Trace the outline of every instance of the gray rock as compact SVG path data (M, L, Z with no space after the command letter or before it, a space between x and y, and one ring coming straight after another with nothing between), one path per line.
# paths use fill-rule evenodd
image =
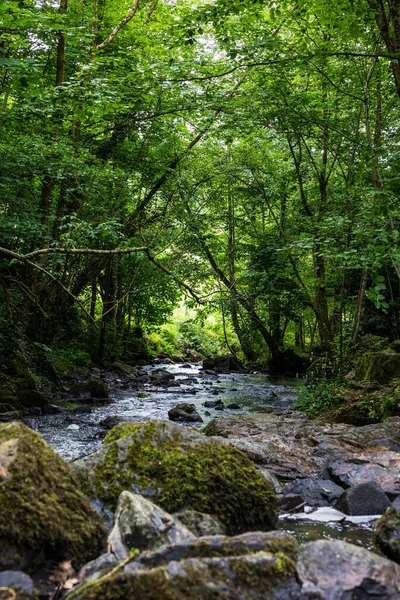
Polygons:
M203 422L203 419L197 411L195 405L187 403L180 403L168 411L168 416L171 421L180 422Z
M101 555L97 558L84 565L80 570L77 577L79 582L86 581L92 581L96 580L116 566L118 563L118 559L114 554L110 553L106 553Z
M222 400L218 399L220 400L209 401L205 401L203 404L204 407L209 408L215 408L219 406L220 405L224 406Z
M124 560L129 556L131 547L140 550L152 550L167 543L172 544L182 541L195 539L195 535L178 520L140 495L125 491L120 496L115 517L115 523L108 540L112 550L119 560Z
M144 552L128 564L111 578L107 576L92 588L83 588L81 594L78 588L74 593L74 600L104 600L104 598L120 598L126 600L181 600L195 598L199 600L300 600L300 588L295 576L296 541L287 533L274 531L269 533L253 532L232 538L221 536L204 537L190 542L172 545L165 545L153 552Z
M383 514L387 508L391 505L389 499L378 484L373 481L368 482L353 486L344 492L339 499L335 506L336 509L348 515L376 515Z
M363 548L341 541L318 540L314 542L307 543L300 547L297 565L297 575L302 587L302 593L301 598L305 600L366 600L374 598L381 600L398 600L400 596L400 566Z
M281 492L283 496L294 494L299 495L303 498L307 505L315 507L331 506L338 500L343 493L344 489L330 480L324 479L319 479L305 478L303 479L298 479L286 485Z
M386 493L390 493L394 497L400 493L400 488L397 484L400 471L400 417L387 418L384 422L358 427L337 423L326 423L309 419L304 415L291 413L279 414L275 412L246 415L231 415L213 420L205 427L204 433L209 436L221 436L227 438L228 442L245 452L255 462L266 467L279 478L287 482L301 478L328 479L325 474L332 464L338 461L347 461L355 466L372 465L364 471L365 479L344 481L329 474L337 484L345 488L355 484L375 479L375 475L379 472L382 479L386 479L388 486L382 485L382 480L376 479ZM390 490L389 481L395 482Z
M368 482L375 481L390 498L393 498L400 494L400 471L397 469L383 466L374 462L367 462L367 460L357 460L356 458L344 461L334 461L328 468L329 473L334 481L346 488Z
M393 509L388 509L378 522L374 534L374 538L377 545L386 556L400 564L400 511Z
M19 571L2 571L0 574L0 594L8 592L9 595L4 595L4 599L17 600L35 600L34 585L30 576L23 572ZM15 596L12 592L16 594Z
M157 384L158 384L162 385L174 380L175 379L174 375L165 369L159 368L160 369L155 369L150 375L151 381Z
M225 529L221 523L219 522L217 518L211 515L190 510L186 510L172 515L182 523L196 536L200 537L204 536L221 535L225 535Z

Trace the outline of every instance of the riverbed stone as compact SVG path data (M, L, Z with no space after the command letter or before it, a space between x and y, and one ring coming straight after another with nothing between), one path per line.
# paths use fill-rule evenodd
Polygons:
M356 516L369 515L379 515L384 513L391 504L387 496L379 485L374 481L369 481L351 487L342 494L335 506L336 509L348 515Z
M298 494L303 498L307 505L314 507L332 506L341 496L344 492L344 488L327 479L319 479L306 478L302 479L298 479L287 484L281 491L283 498L288 494Z
M7 570L0 572L0 598L4 598L6 600L34 600L35 598L34 584L30 576L23 572Z
M374 538L377 545L386 556L400 564L400 510L392 507L388 509L378 522L374 534Z
M229 415L210 421L203 431L207 436L225 437L228 443L244 451L256 464L261 465L285 482L306 478L319 479L332 479L336 484L345 488L379 477L377 481L387 494L397 495L400 468L400 417L391 417L380 423L358 427L340 423L325 423L319 420L312 420L299 413L287 411L280 414L276 412L241 415ZM364 474L360 479L343 481L330 472L331 464L341 462L346 462L346 469Z
M286 533L273 531L268 533L254 532L231 538L222 536L203 537L192 542L164 546L153 552L145 552L133 559L112 577L106 577L91 586L75 590L75 600L171 600L186 600L191 597L200 600L299 600L300 588L295 576L295 564L297 545L294 539Z
M168 411L168 416L171 421L178 422L203 422L203 420L199 413L198 413L194 404L186 403L180 403Z
M80 481L82 488L90 498L99 500L108 508L115 509L120 493L125 490L140 493L171 514L185 508L215 515L223 524L230 535L253 529L267 530L273 528L277 517L276 497L272 487L261 475L246 455L237 449L231 447L222 440L211 440L198 432L168 421L152 420L143 423L122 423L108 433L99 451L73 462L71 466Z
M124 491L119 497L114 526L108 538L108 543L116 557L120 560L124 560L129 557L131 548L139 550L152 550L167 543L174 544L181 541L194 539L195 535L185 527L183 523L140 495Z
M39 434L19 422L11 422L0 426L0 569L21 569L31 573L42 567L46 568L58 561L72 560L75 566L79 566L98 555L104 550L106 539L106 530L100 517L79 490L68 464L47 445Z
M199 511L188 510L184 510L172 515L177 519L184 524L186 528L198 537L216 535L221 535L225 534L225 529L218 519L212 515L198 512Z
M385 467L379 464L356 458L351 460L335 461L327 468L332 480L346 488L375 481L389 497L394 499L400 492L400 473L397 469Z
M318 540L314 542L306 543L300 547L297 565L297 574L302 587L302 593L301 598L305 600L341 600L378 598L382 600L398 600L400 596L400 566L387 559L358 546L341 541Z
M159 369L156 369L150 373L150 378L152 382L161 385L167 384L175 379L175 376L171 373L165 369L161 368L157 368Z

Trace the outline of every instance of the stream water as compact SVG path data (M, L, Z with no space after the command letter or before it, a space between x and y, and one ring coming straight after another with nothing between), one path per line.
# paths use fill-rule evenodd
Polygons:
M168 411L182 401L194 404L203 419L203 423L192 423L188 426L203 427L208 421L223 415L285 410L292 407L297 395L296 387L301 386L302 381L272 381L264 374L257 373L249 374L238 373L207 375L196 364L190 367L177 364L160 364L156 366L146 366L142 370L149 374L155 369L164 368L176 377L173 385L166 387L158 387L152 383L145 384L139 388L127 385L123 378L113 377L108 381L111 391L111 402L94 408L89 412L82 414L62 413L37 417L30 417L27 424L40 432L48 443L62 456L69 461L93 452L101 445L104 429L99 423L107 417L118 415L125 420L142 421L153 418L168 419ZM284 518L280 522L280 527L290 532L302 542L309 541L320 538L333 539L343 539L373 549L372 535L373 523L368 523L368 517L365 523L357 524L342 521L330 522L325 519L313 521L305 519L300 514L298 519L292 516L288 519ZM202 406L205 401L221 399L225 407L235 403L239 408L232 409L226 408L222 411Z

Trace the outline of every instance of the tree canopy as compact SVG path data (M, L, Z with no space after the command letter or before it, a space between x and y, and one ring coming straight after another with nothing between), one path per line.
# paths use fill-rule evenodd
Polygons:
M183 298L202 320L213 311L222 317L227 346L250 362L269 357L277 360L287 347L336 355L342 362L365 332L399 339L400 234L399 185L400 165L398 119L400 88L400 0L281 1L231 0L91 0L7 0L0 5L0 291L1 344L4 351L23 339L40 346L87 338L92 355L99 360L140 347L143 331L163 325Z

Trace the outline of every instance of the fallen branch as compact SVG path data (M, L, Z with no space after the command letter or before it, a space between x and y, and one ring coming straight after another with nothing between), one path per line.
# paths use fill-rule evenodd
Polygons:
M45 248L25 254L20 254L5 248L0 247L0 253L15 259L23 261L39 255L54 254L63 254L67 255L71 254L92 255L99 255L108 256L134 253L139 252L147 252L148 248L146 247L140 247L125 249L104 250L92 249L86 249L72 248L68 249L64 248Z

